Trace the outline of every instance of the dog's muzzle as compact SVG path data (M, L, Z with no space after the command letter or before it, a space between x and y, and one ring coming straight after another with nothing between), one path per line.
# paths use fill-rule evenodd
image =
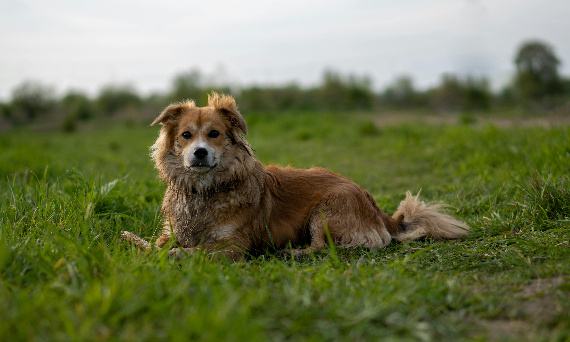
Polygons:
M190 165L192 169L201 172L209 171L218 165L213 163L214 159L212 155L208 152L209 151L205 148L200 147L200 148L195 149L191 161Z

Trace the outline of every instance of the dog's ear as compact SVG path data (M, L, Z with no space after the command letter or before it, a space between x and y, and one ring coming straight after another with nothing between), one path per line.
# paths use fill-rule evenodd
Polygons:
M195 107L194 101L188 100L188 101L177 103L170 105L164 109L160 115L151 123L151 126L155 125L159 123L164 125L177 119L179 115L183 112L184 109Z
M230 124L234 128L241 130L246 136L248 132L246 122L238 110L237 105L234 98L228 95L213 92L208 95L208 105L215 108L216 110L220 111L225 118Z

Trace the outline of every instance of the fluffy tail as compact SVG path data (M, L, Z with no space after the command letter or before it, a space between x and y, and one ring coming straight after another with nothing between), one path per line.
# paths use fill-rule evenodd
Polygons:
M419 194L414 196L408 191L405 199L400 204L393 217L399 224L401 229L392 237L399 241L418 239L428 237L438 239L454 239L459 238L468 234L470 229L468 225L440 211L444 205L438 204L427 204L419 199Z

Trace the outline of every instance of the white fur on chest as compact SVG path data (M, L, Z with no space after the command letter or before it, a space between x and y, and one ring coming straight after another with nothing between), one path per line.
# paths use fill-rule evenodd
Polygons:
M208 235L214 240L217 241L221 241L226 240L230 238L235 235L235 232L238 226L234 223L229 223L227 224L222 224L210 230Z

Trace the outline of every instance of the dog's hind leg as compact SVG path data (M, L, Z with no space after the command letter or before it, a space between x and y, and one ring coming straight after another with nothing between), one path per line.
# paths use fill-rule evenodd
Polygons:
M276 256L283 259L287 259L291 257L296 258L311 254L323 249L327 242L327 237L326 230L328 228L322 218L323 211L314 209L307 223L306 228L310 237L310 244L307 248L295 249L285 249L278 252Z
M331 241L338 248L352 248L356 247L373 248L382 248L390 243L391 237L382 218L381 212L373 201L372 197L363 192L355 191L340 192L329 197L314 208L312 212L307 225L310 236L310 247L303 249L286 250L279 253L279 257L287 257L291 255L297 257L310 254L323 248Z
M373 199L368 193L361 189L357 188L349 188L330 197L314 209L310 221L311 228L318 232L322 231L321 236L325 234L327 230L336 246L343 248L361 247L370 248L382 248L390 243L391 237L382 218L382 212L376 205Z

